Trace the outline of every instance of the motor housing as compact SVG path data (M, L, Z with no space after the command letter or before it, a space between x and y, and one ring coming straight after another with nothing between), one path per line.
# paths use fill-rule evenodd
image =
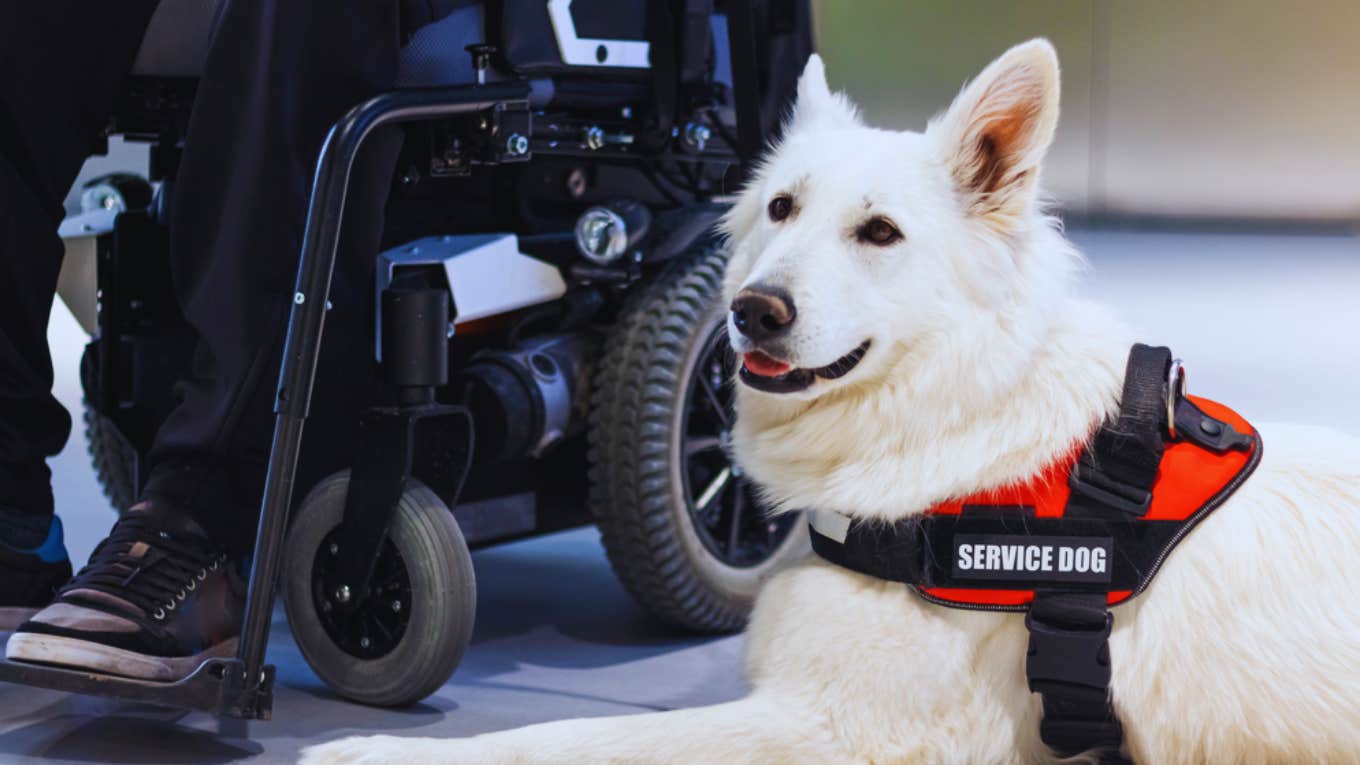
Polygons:
M591 332L583 331L530 338L507 350L485 350L476 354L457 376L465 402L473 414L476 435L475 460L480 463L504 461L524 457L538 457L555 444L579 431L584 424L588 405L589 360L595 352L597 340Z

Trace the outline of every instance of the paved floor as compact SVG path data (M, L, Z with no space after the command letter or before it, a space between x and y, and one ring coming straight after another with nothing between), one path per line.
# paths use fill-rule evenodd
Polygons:
M464 735L564 717L624 713L716 702L741 695L740 638L705 640L674 634L647 621L612 577L593 530L585 529L476 553L479 594L478 623L473 645L453 680L423 704L405 711L374 710L336 700L311 674L278 618L270 657L280 668L274 722L248 725L221 723L207 716L0 685L0 762L48 760L109 763L289 763L301 746L345 734L382 731L423 735ZM1116 305L1151 341L1168 344L1188 361L1192 389L1230 403L1255 421L1290 420L1327 424L1360 435L1360 341L1360 238L1339 236L1179 234L1107 231L1073 231L1073 238L1093 259L1087 292ZM82 439L76 437L54 465L58 503L64 508L72 556L82 560L113 521L90 473ZM59 310L52 329L61 398L72 408L79 403L76 368L81 339L72 321Z

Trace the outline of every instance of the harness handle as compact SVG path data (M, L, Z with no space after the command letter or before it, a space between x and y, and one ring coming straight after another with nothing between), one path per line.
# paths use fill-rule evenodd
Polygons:
M1073 493L1071 506L1100 517L1144 516L1150 506L1151 492L1161 463L1169 428L1167 378L1174 359L1169 348L1148 346L1142 343L1133 345L1128 359L1118 417L1100 427L1088 448L1084 450L1069 478L1069 484Z

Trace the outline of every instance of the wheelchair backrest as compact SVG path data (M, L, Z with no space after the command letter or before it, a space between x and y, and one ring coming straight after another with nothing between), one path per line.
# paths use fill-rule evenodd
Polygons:
M773 133L793 91L797 75L811 48L810 0L400 0L407 39L400 56L396 88L465 86L479 81L467 45L494 45L490 68L481 73L488 82L519 79L533 82L532 107L574 114L634 114L651 136L680 135L694 119L715 121L744 160L753 157ZM215 26L226 6L224 0L161 0L146 33L132 72L136 81L151 85L152 98L128 99L114 120L119 131L144 137L180 134L195 79L201 75ZM180 83L168 91L177 98L164 98L165 83ZM174 129L161 129L171 119Z

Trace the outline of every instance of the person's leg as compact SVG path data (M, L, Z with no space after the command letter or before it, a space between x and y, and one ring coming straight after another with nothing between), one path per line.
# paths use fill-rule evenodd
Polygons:
M155 5L155 0L97 4L64 0L47 0L37 3L8 3L0 14L0 480L0 629L13 629L17 612L46 604L70 572L58 524L53 519L53 501L46 458L59 453L72 426L69 415L52 395L53 371L45 335L64 247L55 232L64 215L63 202L85 159L95 149Z
M227 0L199 88L172 204L171 246L173 275L183 311L200 338L193 364L177 387L183 398L158 432L151 454L150 478L143 495L53 606L26 622L7 644L8 658L70 665L162 681L184 676L205 657L233 652L243 604L242 559L253 537L269 445L273 395L314 161L327 128L347 109L395 81L399 34L396 2L360 0ZM390 135L356 167L328 329L333 350L365 346L371 330L371 272L397 139ZM367 369L337 364L347 386L367 376ZM344 352L323 357L354 359Z
M176 194L170 244L182 309L201 338L192 369L182 382L183 399L158 432L150 457L152 467L144 498L187 511L215 539L236 553L247 550L253 539L273 421L273 400L315 158L328 127L351 107L395 82L399 29L395 2L336 2L332 0L230 0L197 100ZM327 320L328 352L358 345L371 330L371 270L380 232L381 209L390 182L395 144L389 139L363 157L354 175L331 310ZM361 367L324 383L360 390L369 370Z

